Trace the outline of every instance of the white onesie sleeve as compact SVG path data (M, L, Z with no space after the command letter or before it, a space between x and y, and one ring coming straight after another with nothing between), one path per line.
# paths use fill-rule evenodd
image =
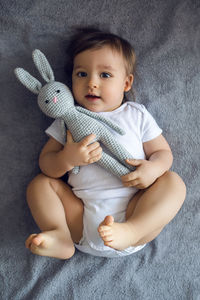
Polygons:
M48 136L52 137L60 143L64 145L66 142L66 135L63 130L62 121L61 119L56 119L45 131L45 132Z
M141 123L141 138L143 143L151 140L157 137L162 133L162 129L159 127L157 123L153 117L142 104L143 115L143 119Z

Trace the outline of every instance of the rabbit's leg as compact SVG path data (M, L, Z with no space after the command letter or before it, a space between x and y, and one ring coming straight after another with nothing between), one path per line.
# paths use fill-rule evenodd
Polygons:
M107 133L104 132L104 133L100 140L120 162L125 166L127 166L129 170L135 170L135 167L129 165L129 164L124 160L133 158L131 154L119 143L117 141L111 134Z
M98 164L109 171L113 174L119 177L120 177L129 173L130 173L130 169L129 169L122 164L114 158L108 154L104 152L102 152L102 156L100 160L96 163Z

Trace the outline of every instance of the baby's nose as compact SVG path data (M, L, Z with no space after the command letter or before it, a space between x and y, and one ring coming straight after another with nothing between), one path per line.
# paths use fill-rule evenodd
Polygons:
M97 79L93 78L91 78L88 82L88 87L91 88L98 88L99 86Z
M96 83L89 83L88 86L90 88L98 88L98 84Z
M53 100L54 103L58 102L57 101L57 97L54 97Z

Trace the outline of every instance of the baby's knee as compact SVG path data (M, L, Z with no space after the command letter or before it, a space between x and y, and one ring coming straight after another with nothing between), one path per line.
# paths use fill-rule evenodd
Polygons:
M27 189L27 190L31 190L32 189L43 181L47 179L48 177L45 175L41 173L42 174L39 174L31 180L32 181L28 184Z
M166 174L167 179L178 186L179 186L183 189L186 190L186 187L184 181L182 179L176 172L172 171L168 171L164 174Z
M28 185L27 188L26 193L27 197L27 201L31 198L30 196L34 193L41 188L45 181L47 182L50 179L47 176L41 173L42 174L38 174L35 178L34 177Z
M186 186L182 178L175 172L171 171L167 171L164 175L165 179L167 182L168 187L172 186L171 187L178 193L179 193L180 197L179 199L183 199L183 201L184 201L186 194Z

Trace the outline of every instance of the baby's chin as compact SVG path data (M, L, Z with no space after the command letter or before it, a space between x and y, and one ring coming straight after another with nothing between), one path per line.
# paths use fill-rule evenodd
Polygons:
M96 113L101 112L109 112L113 111L119 107L121 106L121 104L111 105L106 105L106 104L102 99L101 97L95 98L83 97L85 98L79 101L75 100L77 105L78 105L86 109Z
M104 107L99 103L95 102L88 102L90 103L86 102L88 103L83 103L81 106L86 109L90 110L90 111L94 112L98 113L96 112L101 112L106 111Z

